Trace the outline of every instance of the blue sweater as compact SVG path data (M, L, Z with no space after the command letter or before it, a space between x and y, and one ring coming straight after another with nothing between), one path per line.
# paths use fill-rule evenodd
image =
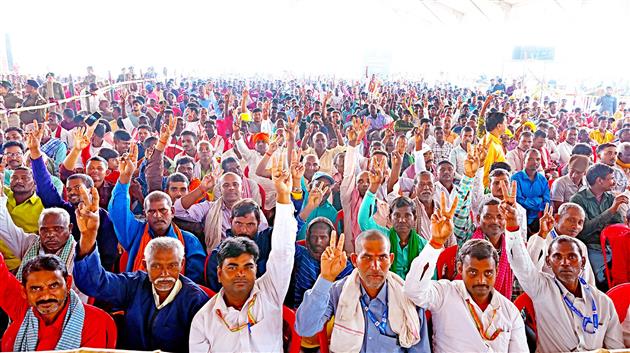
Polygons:
M52 182L51 176L47 169L42 157L31 161L31 166L35 183L37 186L36 194L41 198L44 208L58 207L68 211L70 218L70 223L75 225L72 229L72 233L75 240L79 242L80 236L80 232L76 222L75 206L61 197L55 188ZM112 270L115 263L118 257L118 240L116 237L113 224L107 211L99 207L99 216L100 222L97 235L97 243L100 249L102 249L101 260L105 268Z
M127 263L126 271L131 271L139 248L144 230L147 223L136 219L130 208L129 184L121 184L118 182L113 189L109 207L110 217L113 223L116 234L121 245L129 253L129 260ZM204 264L206 255L200 242L194 235L187 231L181 230L182 236L184 240L185 254L186 261L185 266L185 275L196 283L202 283L204 270ZM166 236L178 239L172 226L171 225ZM149 235L153 238L154 236L152 231L149 227Z
M83 258L78 257L78 250L73 273L75 278L76 286L85 294L99 300L105 301L125 311L124 329L119 331L118 345L120 349L137 350L160 350L174 352L188 351L188 343L191 322L195 314L209 299L205 292L189 279L181 275L182 288L173 301L161 309L157 311L153 295L151 283L146 272L141 271L116 274L105 271L100 263L97 249Z

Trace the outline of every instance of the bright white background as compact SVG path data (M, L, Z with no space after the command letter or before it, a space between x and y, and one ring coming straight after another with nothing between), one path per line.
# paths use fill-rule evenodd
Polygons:
M134 65L137 69L154 66L159 73L165 65L171 72L194 74L240 73L314 75L322 73L350 77L360 76L368 65L381 68L385 72L412 77L422 75L455 80L480 74L511 76L524 73L569 82L580 80L611 83L625 81L630 75L628 40L630 33L630 0L473 0L424 1L420 0L312 0L139 1L127 0L93 1L79 0L57 1L30 0L26 1L3 1L0 25L0 42L4 41L4 33L10 33L14 59L22 72L39 74L50 70L62 74L84 74L86 65L93 65L98 76L106 76L109 69L116 76L122 66ZM557 61L544 65L511 61L512 48L516 45L555 46Z

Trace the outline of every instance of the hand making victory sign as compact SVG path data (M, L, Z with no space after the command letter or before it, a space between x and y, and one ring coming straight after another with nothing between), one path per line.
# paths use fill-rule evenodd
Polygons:
M341 272L345 269L347 262L347 254L343 249L345 238L344 233L340 234L338 241L336 231L332 230L330 237L330 244L323 253L321 257L321 277L331 282L334 282Z
M446 193L442 192L440 199L440 207L434 211L431 217L431 239L430 244L436 248L442 248L444 245L453 234L453 225L452 220L454 216L459 199L456 196L450 208L448 208Z

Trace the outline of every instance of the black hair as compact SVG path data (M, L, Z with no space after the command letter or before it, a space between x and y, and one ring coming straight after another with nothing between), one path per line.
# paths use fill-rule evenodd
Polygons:
M142 124L137 127L137 130L144 129L145 129L151 132L152 130L150 126L146 124Z
M221 161L221 167L224 172L227 168L228 164L233 163L238 163L238 161L233 157L227 157Z
M63 110L63 115L64 117L68 117L72 119L74 118L75 114L75 113L72 109L68 108L67 108Z
M5 129L5 134L12 131L18 132L20 135L24 136L24 130L18 127L12 126Z
M498 252L492 244L488 240L482 239L470 239L463 244L460 249L458 255L457 262L463 263L467 256L478 260L482 260L490 258L494 259L495 267L498 266L499 260Z
M78 173L70 175L67 179L67 181L78 179L81 179L86 188L90 189L94 186L93 179L89 176L85 174L79 173ZM95 158L100 158L98 157L92 157Z
M398 209L404 207L410 207L413 214L415 215L415 204L409 197L403 196L399 196L393 200L390 206L390 216L394 211L394 209Z
M489 132L493 131L498 125L505 122L505 114L500 112L493 112L488 115L485 122L486 131Z
M511 172L511 167L508 163L504 162L496 162L492 164L490 168L490 172L494 171L492 170L501 169L508 171L506 172Z
M5 152L8 147L19 147L23 154L25 150L25 147L23 143L19 141L9 141L5 142L2 148Z
M446 160L442 160L437 164L437 168L438 170L441 165L445 165L445 164L449 165L454 168L453 162L452 164L450 161Z
M537 138L546 138L547 136L547 135L544 131L540 130L537 130L534 134L534 139Z
M192 136L196 141L197 139L197 134L194 132L189 130L185 130L183 131L182 131L181 135L182 137L188 135Z
M255 201L250 198L246 198L240 200L232 206L231 214L231 218L239 217L243 217L249 214L253 213L258 223L261 223L260 214L261 210L259 205Z
M573 148L571 152L571 155L583 155L588 157L592 157L593 152L592 148L588 145L583 143L577 143Z
M238 257L243 254L246 253L254 257L254 262L257 262L259 257L259 249L256 243L252 240L246 237L229 237L224 240L220 245L217 255L218 265L219 269L222 266L225 259Z
M616 145L612 143L604 143L602 144L601 144L597 147L596 152L597 154L601 153L604 149L612 147L616 148Z
M184 182L188 185L189 184L189 180L188 179L184 174L177 172L175 172L168 177L166 183L166 187L168 190L170 183L175 182Z
M22 272L22 284L26 287L27 280L29 275L34 272L45 271L60 271L65 280L69 275L65 264L58 256L49 254L39 255L26 262L23 267Z
M488 206L497 206L501 204L501 200L493 196L491 196L489 197L483 201L479 207L479 215L483 214L483 210Z
M586 174L586 178L589 186L593 186L598 178L605 179L608 175L613 173L615 171L609 166L601 163L597 163L588 168Z
M86 167L88 163L92 161L96 161L102 163L107 167L107 163L108 164L106 159L100 156L95 156L91 157L87 160L86 165Z
M178 159L177 159L176 163L176 167L179 167L180 165L193 164L194 166L194 161L191 157L185 156Z
M117 158L119 157L119 153L116 151L112 149L108 148L101 148L100 152L99 150L98 156L103 158L107 161L111 160L109 159Z
M118 130L114 132L113 138L114 140L123 141L130 141L131 139L131 135L125 130Z

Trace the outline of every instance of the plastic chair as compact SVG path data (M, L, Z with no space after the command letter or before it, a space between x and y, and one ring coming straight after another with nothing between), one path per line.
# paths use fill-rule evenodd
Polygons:
M340 233L345 232L345 229L343 229L344 219L344 212L345 211L341 210L339 211L338 211L336 219L334 223L334 224L336 227L337 234L342 234Z
M299 353L301 348L301 338L295 330L295 321L296 319L294 311L288 307L283 305L283 320L289 328L289 335L284 334L284 338L289 341L288 349L288 353Z
M627 311L630 304L630 283L624 283L616 286L610 289L607 294L612 300L619 318L620 322L624 321L627 315Z
M456 258L458 250L458 246L456 244L445 249L439 256L437 262L436 270L438 279L446 279L453 280L455 276L456 272Z
M211 299L216 293L209 288L198 284L198 285Z
M318 337L320 346L320 353L329 353L329 349L328 336L326 327L325 323L323 330L318 333Z
M624 224L612 224L603 229L600 235L600 242L604 263L607 264L608 260L606 252L606 241L610 246L614 260L612 266L610 270L607 265L604 267L609 289L619 284L630 282L630 262L628 258L630 255L630 228Z
M124 250L120 257L119 262L119 270L122 274L122 272L126 272L126 270L128 259L129 257L127 252L125 251Z
M524 292L515 299L514 303L518 310L520 311L524 309L527 316L526 324L528 324L537 334L536 319L534 307L530 297Z

